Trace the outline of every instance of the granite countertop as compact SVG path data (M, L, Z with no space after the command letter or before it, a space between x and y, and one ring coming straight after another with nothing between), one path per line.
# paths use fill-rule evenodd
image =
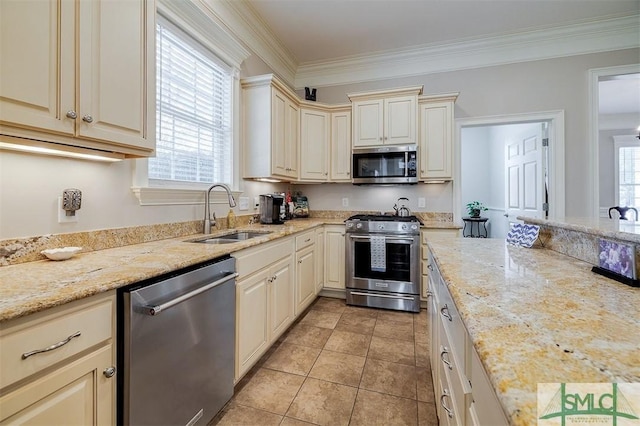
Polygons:
M556 218L543 219L524 216L520 216L516 218L527 223L538 225L548 226L591 234L601 237L614 239L636 243L640 243L640 221L635 221L604 218L592 218L578 217Z
M505 245L504 239L440 239L434 236L428 243L474 345L511 424L528 425L537 424L537 383L553 383L640 382L640 289L627 286L592 273L591 265L546 249L530 249Z
M148 242L120 247L81 253L65 261L53 261L45 260L0 267L0 321L16 318L96 294L114 289L225 255L269 241L322 225L334 223L341 224L343 219L299 219L288 221L283 225L251 225L240 227L236 230L259 230L272 232L260 237L229 244L198 244L185 241L191 239L205 236L200 234ZM214 236L230 233L235 230L226 230L210 234Z

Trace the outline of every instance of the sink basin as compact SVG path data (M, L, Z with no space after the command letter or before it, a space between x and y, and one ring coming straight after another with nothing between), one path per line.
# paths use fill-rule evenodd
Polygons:
M188 240L188 242L202 243L209 244L228 244L250 239L260 237L267 235L271 233L270 231L240 231L229 234L214 237L210 236L205 237L192 240Z

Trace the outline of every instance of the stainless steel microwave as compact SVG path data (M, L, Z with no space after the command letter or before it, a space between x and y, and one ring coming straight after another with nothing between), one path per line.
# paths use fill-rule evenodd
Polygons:
M368 184L414 184L418 182L417 169L417 145L405 145L403 146L388 146L372 148L357 148L353 149L352 160L352 183L357 185Z

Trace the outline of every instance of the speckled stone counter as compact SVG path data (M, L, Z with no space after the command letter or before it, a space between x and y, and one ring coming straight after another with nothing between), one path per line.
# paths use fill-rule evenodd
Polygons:
M590 264L544 249L529 249L505 245L504 239L444 239L433 237L428 242L444 280L447 284L476 350L511 423L515 425L537 424L537 383L612 382L640 382L640 289L630 287L592 273Z
M245 230L272 231L264 236L229 244L196 244L185 240L204 236L199 234L81 253L66 261L53 261L45 260L0 267L0 321L8 320L130 284L225 255L279 238L329 223L343 223L338 219L299 219L286 222L282 225L248 225L241 228ZM226 234L233 230L217 232L211 235Z

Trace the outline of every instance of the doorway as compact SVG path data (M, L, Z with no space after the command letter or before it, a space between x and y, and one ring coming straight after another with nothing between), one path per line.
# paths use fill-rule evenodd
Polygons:
M492 238L505 238L511 224L519 215L543 217L547 215L554 217L564 216L564 114L562 110L542 113L456 120L456 162L461 165L456 169L456 181L460 183L454 186L454 220L461 224L462 217L467 216L466 204L478 200L488 208L482 215L490 219L487 223L488 236ZM532 160L532 155L540 156Z

